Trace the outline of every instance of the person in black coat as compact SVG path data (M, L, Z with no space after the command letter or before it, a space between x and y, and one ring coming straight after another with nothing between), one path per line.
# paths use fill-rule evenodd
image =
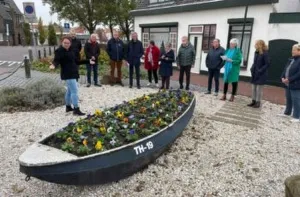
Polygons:
M71 49L74 53L77 61L80 61L80 53L82 49L82 45L80 40L76 38L76 33L73 29L70 33L71 39Z
M132 39L128 44L127 55L126 59L127 63L129 66L129 88L132 88L133 84L133 78L134 68L136 73L137 87L139 89L141 88L140 83L140 68L141 62L140 60L144 53L143 45L141 41L138 40L138 36L136 32L133 32L131 35Z
M286 108L284 113L278 115L283 116L288 116L292 115L293 119L292 118L291 122L300 122L299 120L300 116L300 44L296 44L295 46L294 44L292 51L292 55L293 57L289 59L287 64L281 76L282 83L286 84L285 85L286 95Z
M173 63L175 60L175 56L174 52L171 48L171 43L167 43L165 48L165 52L161 54L161 56L160 61L161 61L159 73L161 75L162 79L162 85L160 89L169 89L170 85L170 78L173 74Z
M268 52L268 48L263 40L258 40L255 45L256 50L253 64L251 68L251 72L252 78L251 77L252 89L252 102L247 106L251 107L258 108L261 106L261 101L262 97L263 87L267 80L267 72L270 64Z
M98 58L100 54L100 46L97 42L97 34L92 34L89 41L86 43L84 48L85 54L87 59L91 59L96 62L92 66L91 64L87 64L86 66L87 70L87 80L88 82L87 87L90 87L91 85L91 73L93 69L94 81L94 85L100 87L101 87L101 84L99 84L98 79Z
M66 112L74 111L73 112L74 115L79 115L81 116L86 114L80 111L78 101L79 101L78 96L78 89L77 80L79 77L79 65L81 64L85 64L89 63L92 64L96 63L91 60L86 60L78 61L74 52L70 47L71 45L71 38L65 36L62 40L62 46L59 47L55 52L54 60L50 66L50 70L57 68L60 64L61 70L61 79L66 81L67 87L66 95L65 96L66 108ZM74 109L71 106L73 103Z

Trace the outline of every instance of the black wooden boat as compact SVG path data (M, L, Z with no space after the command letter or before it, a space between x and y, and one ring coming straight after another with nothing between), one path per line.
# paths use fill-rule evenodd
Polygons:
M81 185L102 184L119 180L125 178L142 169L155 160L180 136L192 117L195 106L195 96L183 114L167 127L158 132L130 144L99 153L82 157L77 156L49 146L43 145L42 140L34 144L25 151L19 158L20 168L21 172L27 175L27 179L30 177L35 177L41 180L60 184L73 185Z

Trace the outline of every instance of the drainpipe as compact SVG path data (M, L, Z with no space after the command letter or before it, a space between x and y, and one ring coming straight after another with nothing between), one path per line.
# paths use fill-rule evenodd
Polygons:
M241 42L240 46L242 47L240 47L242 51L242 49L244 38L245 30L247 19L248 9L249 3L247 3L245 10L244 19L243 24L242 35Z

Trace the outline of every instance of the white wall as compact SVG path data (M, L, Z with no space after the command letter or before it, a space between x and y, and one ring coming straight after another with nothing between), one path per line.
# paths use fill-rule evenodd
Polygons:
M178 22L178 47L180 44L180 38L185 35L188 35L188 25L205 24L217 24L216 38L220 38L222 46L226 47L228 37L229 29L229 25L227 21L230 18L244 18L245 7L237 7L239 8L223 9L202 11L188 12L184 13L172 14L159 15L147 16L141 16L135 17L134 30L141 35L141 28L138 26L141 24L160 23L167 22ZM248 14L248 18L255 18L254 22L251 47L249 57L249 63L246 71L241 71L241 75L246 76L250 76L250 69L253 62L254 54L254 46L255 40L259 39L268 40L268 27L269 15L272 11L272 5L265 5L261 6L253 6L249 7ZM202 56L201 70L207 70L204 61L206 56Z
M269 35L269 40L278 39L285 39L294 40L300 42L300 24L270 24L268 29Z
M275 5L277 12L300 12L300 0L279 0L279 3L275 4Z

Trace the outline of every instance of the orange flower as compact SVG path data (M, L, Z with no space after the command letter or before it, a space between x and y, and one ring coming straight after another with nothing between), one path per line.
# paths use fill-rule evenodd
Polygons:
M141 107L140 112L142 113L146 113L146 109L147 111L146 107Z
M127 122L128 124L129 120L128 118L124 118L123 120L126 124Z
M87 146L88 142L85 138L82 143L83 143L84 146Z
M145 128L145 124L140 124L140 128Z

